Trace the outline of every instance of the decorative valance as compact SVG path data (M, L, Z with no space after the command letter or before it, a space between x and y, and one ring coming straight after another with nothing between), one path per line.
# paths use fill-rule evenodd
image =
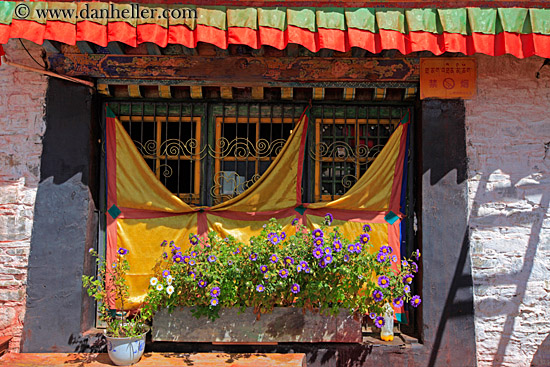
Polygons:
M299 44L314 52L324 49L344 52L355 46L376 54L387 49L397 49L403 54L419 51L430 51L437 55L447 52L458 52L468 55L479 53L496 56L508 53L520 58L532 56L550 57L550 9L529 8L451 8L447 9L421 8L410 9L396 8L304 8L205 7L180 5L146 5L99 2L19 2L2 1L0 5L0 43L5 43L11 38L24 38L40 44L46 39L74 45L78 41L88 41L103 46L112 41L122 42L134 47L143 42L151 42L163 47L169 44L179 44L193 49L200 42L211 43L225 50L231 44L243 44L258 50L263 44L283 50L289 43ZM102 11L119 17L93 18L91 13L98 14ZM139 18L136 14L144 14L148 16ZM123 12L129 16L123 19Z

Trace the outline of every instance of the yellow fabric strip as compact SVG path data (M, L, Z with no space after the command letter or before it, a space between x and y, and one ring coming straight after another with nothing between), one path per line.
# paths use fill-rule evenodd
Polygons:
M222 239L230 235L236 238L236 240L248 245L250 238L259 235L267 221L258 220L254 221L247 221L230 219L210 214L207 214L207 218L209 229L215 231ZM283 230L287 236L291 236L296 233L295 228L291 223L296 216L289 216L291 217L281 218L276 221L283 226Z
M116 160L117 164L116 168L117 190L117 206L130 208L151 210L176 213L181 213L194 211L191 207L169 191L157 178L153 173L135 146L133 142L118 119L115 119L116 129Z
M306 132L304 131L306 115L305 114L295 127L291 135L275 159L266 171L253 185L244 192L236 197L228 201L213 207L209 210L216 211L227 210L245 212L262 212L271 211L295 207L297 204L297 187L298 161L302 136Z
M373 211L387 211L389 208L392 187L397 159L399 155L400 145L404 125L399 125L392 135L387 143L372 163L368 169L347 193L335 200L330 202L322 202L311 204L307 207L314 209L319 209L323 208L332 209L343 209Z
M153 275L153 269L165 250L171 258L170 246L163 247L159 245L165 240L175 242L176 246L181 247L182 254L190 247L189 234L197 232L197 213L182 215L148 219L117 219L117 245L128 250L126 257L130 265L130 271L127 277L127 283L129 287L129 303L124 305L124 309L132 309L138 307L143 301L148 290L150 279Z

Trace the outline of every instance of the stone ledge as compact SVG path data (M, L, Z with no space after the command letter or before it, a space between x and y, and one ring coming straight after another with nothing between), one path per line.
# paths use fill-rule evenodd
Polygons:
M276 353L236 354L214 353L193 353L189 354L167 353L146 353L138 363L133 366L137 367L178 366L211 367L216 367L220 366L231 367L306 367L306 355L301 353L283 354ZM9 353L0 358L0 367L33 367L37 366L52 367L90 367L113 366L106 353L94 354L64 353Z

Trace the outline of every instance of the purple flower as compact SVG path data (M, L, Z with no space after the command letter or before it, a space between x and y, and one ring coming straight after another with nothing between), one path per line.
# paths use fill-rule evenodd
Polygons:
M345 254L347 255L344 255L344 259L343 257L344 262L348 262L349 260L349 255Z
M230 266L234 265L233 264L232 260L228 260L228 265Z
M305 261L300 261L300 265L301 265L303 269L308 268L308 263Z
M162 257L162 258L166 260L167 258L168 260L168 256L167 252L163 252Z
M409 285L405 285L404 288L404 292L406 293L410 293L410 287Z
M378 277L378 285L382 288L386 288L388 287L390 283L389 278L383 275Z
M191 276L192 279L195 279L196 278L196 274L193 272L189 272L188 275Z
M332 223L334 218L333 218L332 214L328 213L325 216L325 223L330 226Z
M383 317L382 316L378 316L374 321L374 325L378 328L382 328L385 324L385 321Z
M197 245L199 242L199 237L196 235L192 235L190 238L190 243L193 245Z
M293 265L294 263L294 259L292 257L288 257L288 256L284 258L284 263L287 265Z
M383 293L379 290L374 290L372 294L374 300L377 302L381 301L383 298Z
M218 298L212 298L210 302L211 306L216 306L220 303L219 302Z
M172 254L174 255L178 253L181 248L174 245L172 247Z
M280 277L285 278L287 278L288 274L288 270L286 269L281 269L279 272Z
M360 242L364 244L368 243L369 239L370 241L370 236L366 233L364 233L360 235Z
M349 244L347 247L348 251L352 253L355 252L355 245L353 244Z
M414 276L411 274L405 274L407 275L403 276L403 283L407 284L411 284L413 280Z
M128 250L124 248L120 247L122 248L119 248L117 252L118 252L118 254L122 255L126 255L128 252Z
M325 268L327 264L325 263L324 259L321 259L320 263L319 261L319 267L321 268Z
M265 265L261 265L260 267L260 271L265 274L268 270L268 267Z
M278 236L274 235L270 240L270 242L274 245L278 244L280 241L280 240Z
M215 298L217 298L219 296L220 292L220 288L218 287L213 287L210 292L210 295Z
M165 278L170 275L170 271L169 270L165 270L162 272L162 276Z
M197 252L195 251L193 251L190 253L191 257L196 258L197 254Z
M270 241L274 236L275 238L276 234L277 233L271 232L270 232L267 237Z
M405 267L409 266L409 262L408 264L407 260L402 260L401 264L404 268Z
M259 284L258 286L257 284L256 291L259 292L263 292L265 288L263 284Z
M340 240L335 240L333 243L333 247L335 252L340 252L342 249L342 244Z
M309 274L311 271L311 270L308 266L304 271Z
M380 252L377 255L377 261L381 263L382 263L386 261L386 255L384 253Z
M328 265L329 264L333 261L333 256L331 254L327 254L323 259L323 262Z
M403 301L402 297L397 297L399 298L395 298L392 303L396 307L402 307L403 305Z
M281 232L280 237L281 240L285 240L286 238L286 234L285 232Z
M183 257L183 263L187 263L185 264L189 263L190 257L186 255L186 256Z
M276 254L272 254L270 257L270 259L272 263L276 263L278 262L278 258Z
M369 316L373 321L377 316L377 314L373 312L372 311L369 315Z
M215 262L217 258L215 257L217 256L211 255L208 257L208 261L211 263Z
M420 260L419 259L421 255L419 250L418 249L414 252L413 253L414 257L415 255L416 260Z
M298 224L299 220L299 218L294 218L291 223L292 226L293 224L293 226L297 224Z
M183 256L182 255L178 253L179 254L174 255L173 258L173 262L178 263L182 262L183 258Z
M241 249L240 251L240 248L237 248L233 253L234 255L235 253L235 255L240 253Z
M332 254L332 248L328 246L324 248L323 251L324 253L328 255Z
M257 255L256 253L252 253L249 255L249 259L252 261L256 261L257 259Z
M291 287L291 292L295 294L299 293L300 291L300 286L296 283L294 283Z
M320 247L324 245L324 239L321 237L317 237L313 239L313 242L316 247Z
M201 278L198 282L198 286L201 288L207 287L205 286L208 284L206 280L202 279Z
M413 296L410 302L412 306L416 308L422 302L420 297L418 295L414 295L416 296Z
M380 252L381 252L385 254L391 254L392 252L392 248L389 246L383 246L380 248Z
M369 224L365 224L363 227L363 231L366 232L370 232L371 230L371 226Z
M320 229L316 229L312 232L312 236L315 238L319 237L323 237L324 235L323 231Z
M414 262L411 263L411 268L413 272L418 272L418 265Z
M397 262L398 260L397 256L396 255L392 255L391 257L391 261L393 262Z
M323 252L321 248L320 247L316 247L313 251L313 256L318 259L322 257L323 256Z
M191 259L189 261L189 265L193 266L196 265L196 264L195 260Z
M302 271L302 266L301 265L297 265L296 268L296 270L298 273Z
M357 253L361 253L362 249L362 245L360 243L356 243L355 246L355 252Z
M171 240L169 244L171 248L172 247L175 245L175 244L173 240L172 241Z
M168 245L168 243L165 239L160 245L162 247L164 247Z

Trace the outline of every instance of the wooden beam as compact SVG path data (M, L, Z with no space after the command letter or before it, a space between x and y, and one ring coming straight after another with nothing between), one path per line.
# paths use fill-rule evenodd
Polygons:
M349 100L353 100L355 97L355 88L344 88L343 95L343 99L349 101Z
M107 48L110 54L121 55L125 54L124 53L124 49L122 44L118 42L109 42L107 46Z
M191 86L190 89L190 94L192 99L202 99L203 97L202 90L202 86Z
M313 99L316 100L323 100L325 96L325 88L313 88Z
M222 86L220 88L221 99L233 99L233 92L232 87Z
M133 98L142 98L142 96L139 85L128 85L128 92L130 97Z
M223 57L150 55L146 56L126 55L72 54L50 54L48 58L51 70L63 75L121 79L166 79L197 82L231 86L263 86L267 84L312 82L316 83L353 82L419 82L419 59L400 58L396 59L374 58L364 58L270 57Z
M413 100L416 98L417 92L417 87L411 87L409 88L405 88L405 90L403 99L406 101Z
M281 99L286 100L292 100L293 98L293 88L291 87L282 87L281 90Z
M256 100L260 100L264 99L264 88L262 87L252 87L252 98Z
M162 98L172 98L171 91L171 87L167 85L159 85L158 88L159 92L159 96Z
M162 55L162 52L159 46L154 43L148 42L145 43L149 55Z
M60 50L58 46L54 43L55 41L44 40L42 45L44 49L47 53L60 53Z
M374 88L373 99L373 100L378 101L384 100L386 96L386 88Z
M98 93L99 93L106 96L112 96L108 84L100 83L97 84L97 89Z

